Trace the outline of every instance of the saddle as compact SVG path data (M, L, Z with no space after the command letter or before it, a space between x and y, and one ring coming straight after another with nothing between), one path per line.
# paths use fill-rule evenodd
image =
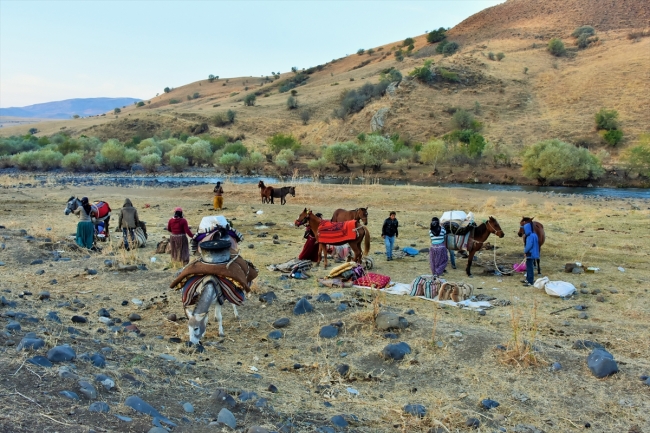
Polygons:
M109 204L103 201L98 201L93 203L94 210L96 210L96 213L95 218L98 220L104 219L109 216L110 216L111 210Z
M460 302L469 299L473 294L473 286L469 284L463 283L458 283L446 282L441 285L439 292L438 299L440 301L450 300L454 302Z
M258 275L258 271L252 263L244 259L235 251L230 249L231 259L228 263L216 264L206 263L199 259L192 262L182 268L178 276L170 283L170 288L181 289L189 278L199 275L212 275L231 280L239 289L249 293L251 283Z

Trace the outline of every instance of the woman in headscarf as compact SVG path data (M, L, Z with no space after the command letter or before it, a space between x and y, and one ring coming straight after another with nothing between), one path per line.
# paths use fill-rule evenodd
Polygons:
M224 192L220 181L218 181L213 190L214 194L213 205L214 210L221 210L223 206L223 194Z
M76 239L75 238L77 245L88 249L92 249L94 245L94 226L91 219L92 208L87 197L83 197L81 200L81 206L77 208L74 212L80 219L77 226Z
M437 217L433 217L431 222L429 236L430 234L431 244L429 252L429 258L431 271L434 276L441 276L445 270L448 261L447 254L447 249L445 243L445 238L446 232L440 223L439 219Z
M189 250L189 245L187 236L193 237L186 220L183 216L182 208L176 207L174 210L174 215L168 222L167 230L171 233L170 237L171 257L172 262L182 262L184 266L189 263L189 259L190 255Z

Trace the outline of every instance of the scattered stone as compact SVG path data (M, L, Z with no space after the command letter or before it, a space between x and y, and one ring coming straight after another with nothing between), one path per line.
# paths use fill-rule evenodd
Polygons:
M156 409L146 402L137 396L130 396L125 400L124 405L130 407L138 412L146 414L151 416L154 418L154 422L157 419L171 426L177 426L173 422L159 413Z
M582 282L580 285L581 288L585 288L587 287L587 283L586 282Z
M248 248L250 249L254 249L254 244L250 243L252 244L248 244Z
M342 303L337 307L337 311L341 312L345 311L348 307L346 303Z
M53 279L48 282L52 285L54 285L58 284L58 281L55 279Z
M55 363L60 362L72 361L76 358L76 354L74 350L69 346L57 346L47 351L47 359L50 361Z
M582 294L590 294L590 292L586 289L581 289L580 292Z
M143 301L140 300L136 298L134 298L130 301L137 306L141 306L143 305Z
M275 328L283 328L287 327L290 323L290 319L288 318L280 318L273 322L272 326Z
M243 391L239 396L240 401L244 402L245 401L253 400L258 398L258 395L254 392Z
M466 421L465 425L468 427L471 427L475 429L478 429L480 425L480 423L479 419L475 418L468 418Z
M217 423L220 423L228 426L233 429L235 429L237 425L236 420L233 414L228 409L224 408L222 408L218 415L217 419Z
M39 276L44 274L45 272L45 271L41 269L41 270L36 271L35 274L35 275Z
M15 321L11 321L6 325L6 329L9 331L13 332L17 332L21 330L21 324Z
M412 309L408 310L405 313L405 314L410 315L414 315L415 313L416 312Z
M306 298L302 297L296 304L292 312L296 315L301 315L307 313L313 312L313 307Z
M105 357L98 353L94 353L90 358L90 359L94 366L99 368L103 368L106 366L106 362Z
M53 365L46 357L42 356L38 355L40 356L34 356L26 361L30 363L36 365L49 368L53 366Z
M93 269L86 269L85 272L87 275L95 275L97 274L97 270Z
M98 316L101 317L103 317L110 318L111 316L109 312L109 311L104 308L101 308L98 312Z
M349 373L350 369L349 365L345 364L342 364L338 366L337 365L336 369L339 374L343 377L344 377Z
M192 413L194 412L194 408L192 404L188 402L187 402L183 404L183 408L186 413Z
M614 289L611 289L609 290L611 294L617 294L619 293L618 290Z
M385 333L384 336L384 338L391 339L397 339L400 337L397 334L393 333Z
M330 302L332 301L331 297L327 294L325 293L320 293L316 299L316 302Z
M270 305L274 302L273 301L277 300L277 297L273 291L269 291L269 292L262 294L258 298L260 302L267 303Z
M404 406L403 411L409 414L421 418L422 418L426 415L427 411L425 407L423 405L419 404L409 404Z
M90 405L88 410L91 412L107 413L110 412L110 408L108 404L104 402L95 402Z
M562 367L560 363L558 362L554 362L551 367L551 370L554 371L558 371L562 369Z
M171 313L167 315L167 319L170 321L175 322L177 321L177 317L176 314L172 313Z
M122 421L127 422L131 422L132 420L132 418L120 415L115 415L116 417ZM158 429L157 426L156 429ZM151 429L150 432L151 433ZM154 433L156 433L155 431ZM166 433L166 430L165 431Z
M411 350L410 346L404 342L394 344L390 344L385 347L382 352L382 355L385 359L402 360L406 354L410 354Z
M60 391L59 394L66 398L73 400L80 400L80 397L75 393L70 391L64 390L65 391Z
M330 420L332 423L334 425L341 428L346 428L348 425L348 423L343 416L339 415L334 415Z
M122 307L123 306L124 306L128 305L128 301L124 300L121 302Z
M583 312L578 315L579 320L580 319L588 319L588 315L585 313Z
M275 340L278 340L282 338L283 336L283 335L282 331L278 330L273 330L275 331L271 331L268 335L268 338Z
M14 301L9 301L3 296L1 296L0 299L0 305L5 306L12 308L16 308L17 307L17 303Z
M59 368L58 373L59 377L65 379L79 380L79 376L75 373L71 371L70 372L70 368L66 366L63 366Z
M35 259L37 260L33 260L30 264L31 265L37 265L42 264L44 263L42 259Z
M322 327L318 335L322 338L335 338L338 334L339 328L331 325L327 325Z
M278 392L278 388L275 385L271 384L267 389L268 391L272 393L276 393Z
M48 312L48 313L45 318L45 320L50 321L57 323L62 323L57 313L55 312Z
M480 403L482 407L483 408L487 410L493 409L499 406L500 404L496 401L489 399L485 399L480 402Z
M269 430L259 426L251 426L247 431L247 433L269 433Z
M85 317L81 316L74 315L71 319L73 323L87 323L87 319Z
M99 374L95 376L95 381L101 383L107 391L111 390L115 387L115 383L111 378L104 374Z
M593 375L598 378L603 378L609 376L618 372L618 367L613 355L604 349L597 349L599 348L593 350L587 358L587 364Z
M49 300L50 298L50 293L47 291L43 291L39 293L38 298L40 300Z
M384 331L394 329L402 329L408 327L408 322L405 318L401 317L394 313L388 312L380 312L375 319L375 323L378 330L382 330Z
M172 343L178 344L182 343L182 342L181 338L175 337L170 337L168 341Z
M97 391L93 385L85 381L79 381L80 391L80 393L84 395L89 399L93 400L97 398Z
M139 314L135 313L131 313L128 317L129 320L132 321L132 322L141 320L141 316Z
M174 356L167 354L160 354L159 357L165 360L170 361L176 361L176 358Z
M597 296L596 299L597 302L601 302L601 303L605 302L605 300L604 296Z
M150 433L169 433L166 429L159 427L153 427L147 432Z
M223 405L223 404L227 405L233 409L237 404L236 400L223 389L219 389L212 394L212 398L218 403Z

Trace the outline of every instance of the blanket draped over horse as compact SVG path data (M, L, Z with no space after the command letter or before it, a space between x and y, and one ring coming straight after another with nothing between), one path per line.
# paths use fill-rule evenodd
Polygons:
M190 279L197 276L215 276L221 279L225 279L232 283L238 291L249 292L251 282L257 277L258 272L254 265L244 259L235 251L231 249L231 256L235 257L227 263L219 264L206 263L201 260L197 260L189 264L182 269L179 274L169 286L177 290L184 288ZM232 299L236 305L242 305L237 302L238 295Z
M316 236L319 243L332 244L346 242L357 238L356 221L354 220L339 222L330 222L322 219L318 227L318 232Z

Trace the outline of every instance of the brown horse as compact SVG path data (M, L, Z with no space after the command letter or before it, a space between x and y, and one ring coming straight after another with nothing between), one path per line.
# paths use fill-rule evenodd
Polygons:
M272 198L273 191L273 187L267 186L266 187L264 183L261 179L258 184L258 188L260 188L260 191L262 200L262 204L271 202Z
M533 221L534 217L522 217L520 224L520 228L518 232L518 236L523 237L524 245L525 243L524 230L523 226L526 224L531 223L533 228L533 232L537 235L540 252L541 257L541 248L545 241L545 233L543 225L537 221ZM541 270L540 259L536 259L536 262L538 271L538 275L541 275Z
M470 234L467 247L468 253L468 263L466 268L466 272L469 277L472 277L471 268L473 258L476 252L480 250L490 234L494 234L500 238L504 238L504 233L496 219L492 215L485 222L475 227ZM447 245L449 249L458 250L458 249L454 244L452 249L450 246L449 239L455 235L449 234L447 236Z
M349 244L354 254L354 260L360 265L363 255L368 255L370 248L370 233L368 228L362 225L357 221L355 224L355 229L357 232L358 237L354 240L331 244L332 245L340 245ZM297 227L308 224L312 232L315 234L317 242L319 237L319 226L322 220L322 219L313 214L312 211L305 208L296 220L294 224ZM318 260L315 265L319 266L321 260L321 256L325 257L324 267L328 268L326 244L319 242L319 247ZM361 247L363 241L363 253Z
M368 225L368 213L367 211L368 207L365 208L358 208L350 211L343 209L339 209L335 210L333 215L331 219L332 222L341 222L353 220L359 221L360 219L364 225Z

